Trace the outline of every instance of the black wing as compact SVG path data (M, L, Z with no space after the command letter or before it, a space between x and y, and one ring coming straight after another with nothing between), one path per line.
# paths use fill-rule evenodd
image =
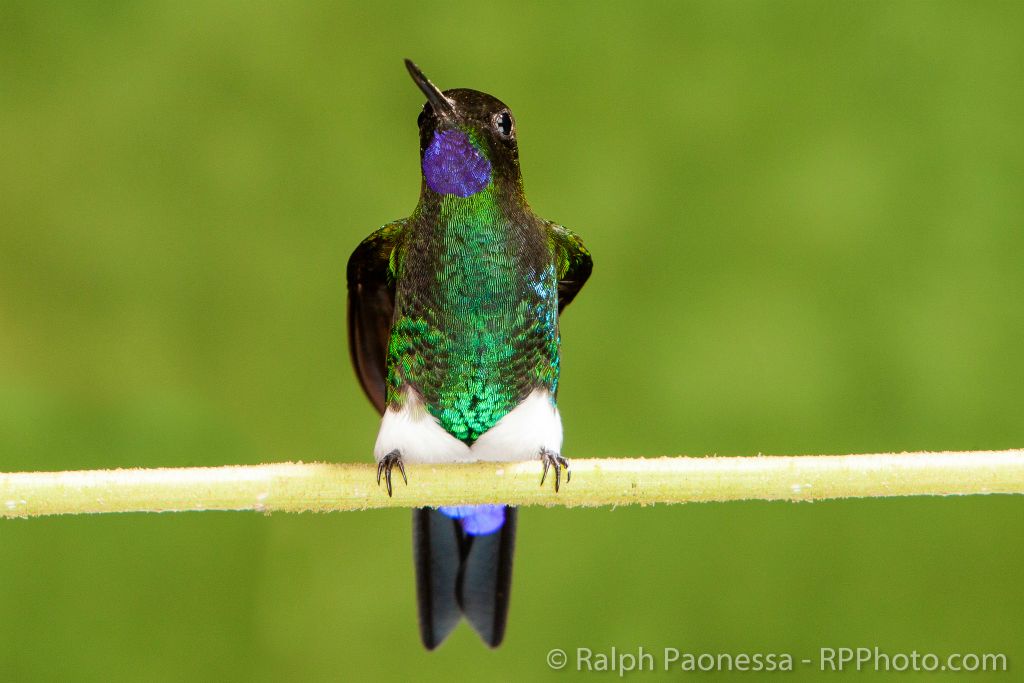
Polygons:
M563 226L549 222L547 226L554 246L555 262L558 279L559 313L572 301L587 281L592 271L592 262L591 255L577 235Z
M347 265L349 346L353 364L364 392L381 414L386 409L386 356L391 327L393 323L395 302L395 285L391 267L393 251L403 235L404 221L397 221L381 228L364 240L351 255Z

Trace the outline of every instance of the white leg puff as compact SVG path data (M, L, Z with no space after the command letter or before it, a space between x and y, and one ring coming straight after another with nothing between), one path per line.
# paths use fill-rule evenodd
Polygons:
M537 389L506 415L495 425L476 440L470 449L476 461L524 461L538 458L542 448L558 454L561 449L563 433L560 415L547 390Z
M435 463L493 461L522 461L536 459L543 449L559 454L562 442L562 427L559 413L547 390L538 389L533 392L489 430L480 436L471 447L449 434L425 408L417 394L409 389L400 410L389 408L383 416L373 454L378 462L394 450L399 451L404 463Z

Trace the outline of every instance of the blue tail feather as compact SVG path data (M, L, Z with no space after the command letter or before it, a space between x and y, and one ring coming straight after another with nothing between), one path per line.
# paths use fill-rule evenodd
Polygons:
M505 522L505 505L478 505L476 506L442 506L437 509L446 516L460 521L463 531L467 534L474 536L487 535L498 531Z

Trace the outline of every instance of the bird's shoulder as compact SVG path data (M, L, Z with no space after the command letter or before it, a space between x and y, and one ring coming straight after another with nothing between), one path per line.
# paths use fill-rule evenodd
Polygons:
M556 260L556 269L560 277L573 270L591 262L591 256L582 239L577 233L562 225L545 219L542 224L547 236Z
M544 221L544 228L547 233L554 260L559 292L559 312L566 307L575 297L589 278L593 267L591 255L580 237L576 233L561 225L550 221Z
M404 240L408 232L407 225L409 220L404 218L387 223L373 232L360 242L349 258L347 270L348 279L350 284L357 282L368 276L393 276L395 264L394 262L398 248Z

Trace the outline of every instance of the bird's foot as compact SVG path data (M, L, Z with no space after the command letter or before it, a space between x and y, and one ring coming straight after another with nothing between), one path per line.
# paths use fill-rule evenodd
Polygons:
M549 469L553 467L555 475L554 480L555 493L559 492L562 467L565 469L566 477L566 484L571 480L571 472L569 468L569 463L566 459L556 452L545 449L541 449L540 458L543 464L543 472L541 482L541 486L543 486Z
M392 497L392 469L397 466L404 483L408 483L400 451L394 450L387 454L378 462L377 471L377 482L379 487L383 475L385 482L388 496Z

